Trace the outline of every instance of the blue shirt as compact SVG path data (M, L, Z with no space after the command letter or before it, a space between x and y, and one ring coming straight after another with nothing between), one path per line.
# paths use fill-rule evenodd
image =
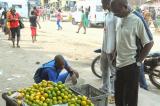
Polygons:
M43 70L40 77L44 80L50 80L48 81L58 82L59 81L58 78L59 75L62 70L62 68L56 69L55 64L55 60L51 60L53 61L49 61L49 62L42 65ZM65 64L64 68L68 67L68 64L65 60Z

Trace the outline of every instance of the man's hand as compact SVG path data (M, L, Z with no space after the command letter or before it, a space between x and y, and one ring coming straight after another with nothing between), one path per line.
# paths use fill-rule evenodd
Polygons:
M79 73L78 72L74 70L73 73L77 76L75 77L79 78Z

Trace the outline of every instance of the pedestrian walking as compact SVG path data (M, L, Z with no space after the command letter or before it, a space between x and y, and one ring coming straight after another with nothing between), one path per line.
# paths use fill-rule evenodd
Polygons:
M5 34L8 35L8 40L11 40L12 37L11 36L10 24L9 17L11 13L11 9L9 9L6 14L6 18L5 29Z
M78 31L75 33L79 33L80 30L83 26L84 30L84 33L82 34L86 34L87 21L87 18L85 12L84 14L84 10L82 10L81 21L79 25Z
M62 16L61 9L58 9L57 13L56 14L56 18L57 30L62 30L61 22L62 22L63 17Z
M31 11L31 15L29 19L30 23L31 32L32 40L33 44L36 40L37 30L37 16L36 16L34 11Z
M101 90L107 93L108 95L109 93L108 99L109 103L113 103L114 101L114 83L115 65L113 61L115 58L115 51L116 35L116 25L117 17L115 16L114 15L111 11L110 4L111 0L102 0L103 9L106 11L107 11L105 15L104 31L103 38L102 49L100 63L101 63L100 65L102 73L102 78L103 84Z
M151 17L153 24L155 28L155 31L158 31L158 28L156 16L156 11L154 7L153 7L151 8L150 9Z
M148 35L146 30L144 24L140 18L136 15L133 12L129 6L127 0L113 0L111 3L111 9L115 16L120 17L118 20L116 28L116 53L117 51L116 64L117 69L116 71L115 90L115 102L116 106L137 106L138 100L138 89L139 73L140 67L145 57L146 57L153 45L153 40L152 36ZM143 47L142 48L140 52L136 52L139 48L136 43L140 44L141 43ZM139 43L138 41L139 38Z
M19 42L20 40L20 30L19 23L20 17L19 12L18 14L14 8L12 8L11 11L10 15L9 13L9 18L8 19L10 24L11 36L12 36L11 40L12 38L13 48L15 48L15 37L17 37L17 48L20 48Z

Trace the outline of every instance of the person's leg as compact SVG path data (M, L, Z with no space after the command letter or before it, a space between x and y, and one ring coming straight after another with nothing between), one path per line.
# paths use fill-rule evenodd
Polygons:
M60 20L57 20L57 24L58 30L61 28L60 24Z
M101 56L100 62L100 66L102 73L102 79L103 85L102 86L102 90L108 93L110 93L111 92L110 87L110 73L108 69L108 61L107 54L102 51Z
M79 30L75 33L79 33L80 30L82 26L82 22L80 22L78 29Z
M8 33L9 35L8 40L11 40L12 37L11 32L11 31L8 27Z
M30 27L31 31L32 42L34 43L34 34L33 27Z
M17 40L17 47L20 48L19 42L20 40L20 28L18 27L16 28Z
M35 33L34 40L37 41L36 39L37 31L37 27L35 27L34 30Z
M140 68L140 76L139 80L140 84L140 87L146 89L144 90L148 90L148 85L147 85L144 71L144 64L142 64L142 66Z
M125 106L124 103L124 82L125 84L124 79L124 72L123 71L125 70L121 70L120 69L116 70L116 77L114 85L115 83L115 102L116 106Z
M130 65L124 70L125 74L124 78L125 78L126 83L125 88L125 104L128 106L137 106L138 102L137 104L138 100L138 88L139 74L139 70L140 70L138 66L135 64L137 63Z
M15 28L13 28L9 29L11 30L11 37L13 45L13 48L15 48L15 37L16 31L15 33Z
M86 28L83 24L84 32L85 35L86 33Z
M58 77L57 80L58 81L62 81L60 82L65 83L65 81L67 77L69 74L67 71L65 72L61 72Z

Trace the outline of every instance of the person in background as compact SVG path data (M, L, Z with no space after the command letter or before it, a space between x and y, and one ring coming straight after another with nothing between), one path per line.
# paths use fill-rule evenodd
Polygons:
M36 83L38 83L42 81L43 80L52 81L56 83L60 81L63 83L65 83L66 79L69 77L71 77L73 85L74 84L78 83L77 82L77 78L79 78L79 73L75 70L69 66L67 62L62 55L56 55L54 58L54 60L52 60L44 64L41 67L40 66L41 70L40 74L38 74L39 76L38 81L35 80ZM66 69L63 71L61 70Z
M5 7L4 10L1 15L2 25L2 30L4 33L6 29L5 26L6 21L7 17L7 9Z
M78 31L75 33L79 33L80 30L83 26L84 30L84 33L82 34L86 34L87 21L87 18L85 12L84 14L84 10L82 10L81 21L79 25Z
M20 32L19 23L20 17L19 12L18 14L14 8L13 9L12 7L11 12L9 15L8 21L10 22L10 26L11 34L12 38L13 48L15 48L15 38L17 35L17 48L20 48L19 42L20 40Z
M111 9L115 16L119 17L116 28L116 50L117 54L116 59L116 63L117 71L116 69L115 89L115 102L116 106L136 106L138 105L138 101L139 73L140 67L143 61L148 54L151 49L153 45L153 37L148 34L147 35L147 30L145 28L143 21L132 11L130 6L129 5L127 0L112 0L111 5ZM143 47L139 53L137 51L138 48L137 43L141 43ZM139 39L139 42L136 41Z
M57 13L56 14L56 18L57 30L62 30L61 22L63 18L62 16L61 9L58 9Z
M30 23L31 32L32 40L33 44L36 40L37 30L37 16L36 16L34 11L31 11L31 15L29 19Z
M115 51L116 47L115 49L116 37L116 25L117 17L115 16L114 15L111 11L110 4L111 0L102 0L102 5L104 10L108 12L104 14L106 15L105 16L104 31L102 47L101 57L100 61L100 65L102 73L102 78L103 84L101 89L100 87L100 89L108 94L108 102L110 103L114 103L114 81L115 65L113 61L115 58Z
M11 33L10 26L9 17L11 13L11 9L9 9L6 14L6 23L5 24L6 30L5 34L7 35L8 33L8 40L11 40L12 36L11 38Z
M154 7L153 6L150 10L151 16L152 21L156 31L158 30L158 27L156 17L156 11Z
M148 90L148 87L147 82L145 76L144 68L144 64L143 62L140 68L140 76L139 80L140 84L140 87L146 90ZM150 33L147 33L150 37L150 35L151 33L149 30L149 28L145 20L144 21L144 17L143 17L141 9L138 7L137 7L135 11L133 12L138 15L141 20L142 20L144 25L147 32L150 32ZM137 12L138 12L138 13L137 14Z
M144 18L148 25L149 26L150 26L152 21L151 14L148 9L146 9L142 12L144 17Z

